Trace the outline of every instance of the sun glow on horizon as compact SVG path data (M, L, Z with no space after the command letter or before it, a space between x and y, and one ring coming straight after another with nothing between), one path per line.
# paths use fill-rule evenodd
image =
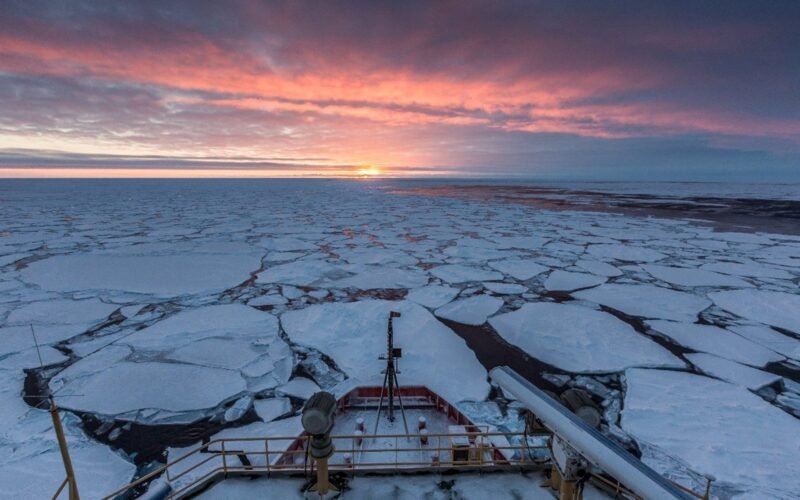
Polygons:
M383 174L382 170L378 166L372 165L366 165L368 166L361 167L356 170L356 175L362 177L370 177L379 176Z

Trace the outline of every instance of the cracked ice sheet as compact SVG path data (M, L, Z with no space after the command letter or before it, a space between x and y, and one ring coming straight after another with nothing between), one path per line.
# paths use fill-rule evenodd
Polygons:
M634 285L624 284L603 284L598 287L587 290L571 293L574 297L604 305L623 312L629 315L657 319L668 319L678 321L695 321L699 313L711 305L711 301L698 296L652 285L638 284Z
M188 412L213 408L225 400L230 399L246 390L246 382L238 371L175 363L144 362L138 363L120 362L101 372L73 380L65 385L65 393L83 395L61 403L65 408L106 415L132 414L140 410L166 410L170 412Z
M752 390L757 390L782 379L781 376L766 372L722 358L713 355L702 353L690 353L685 356L689 361L703 372L726 381L745 387Z
M620 371L632 366L685 367L684 363L658 344L638 333L628 324L607 313L576 305L541 302L524 304L519 310L494 317L489 320L490 325L507 341L539 360L567 371L577 373L610 372Z
M615 260L627 262L654 262L666 258L666 255L658 251L633 245L613 244L595 244L588 247L586 252L594 256L602 259L611 260Z
M438 317L448 319L460 323L470 325L481 325L486 322L487 318L497 312L503 304L503 300L487 295L481 294L452 302L436 310L434 314Z
M780 333L766 326L752 325L745 325L741 326L731 326L727 328L753 342L768 348L783 355L800 361L800 341Z
M518 280L527 280L537 275L549 270L549 268L538 263L530 259L506 259L508 260L497 261L488 263L491 267ZM499 278L486 278L489 280Z
M288 345L278 334L278 321L273 315L239 304L201 307L182 311L132 334L76 362L49 381L51 389L87 395L67 402L70 408L129 417L138 410L161 410L190 413L215 407L247 389L256 392L276 387L289 379L293 365L293 355ZM123 361L133 353L150 358L173 360L180 362ZM149 420L151 415L135 415L137 421Z
M54 495L64 477L64 468L49 413L45 411L31 409L24 419L9 428L5 428L0 436L0 481L2 485L1 498L49 498ZM78 418L62 411L62 420L80 493L85 498L99 498L130 482L136 470L135 465L109 448L87 437L79 427L80 422Z
M94 254L74 254L57 256L34 262L19 273L22 279L46 290L63 292L92 290L136 293L168 298L186 295L199 295L217 293L236 286L247 280L252 272L258 270L261 264L259 255L251 254L118 255Z
M501 280L502 276L499 272L491 271L479 267L457 264L448 264L435 267L430 270L430 273L440 279L449 283L460 283L476 281L484 281Z
M385 363L377 358L385 352L387 327L390 310L401 312L402 316L394 320L395 345L403 349L405 354L400 363L402 385L425 385L452 402L463 400L484 400L488 394L487 372L463 340L436 319L420 305L407 301L396 302L375 300L366 300L361 302L313 305L304 309L286 312L281 317L282 326L293 342L313 347L330 356L349 377L362 384L381 385Z
M743 318L774 326L786 329L800 335L800 295L764 290L733 290L710 293L709 296L716 305L725 310Z
M443 306L453 300L459 293L460 289L448 286L436 285L430 285L423 287L414 289L409 292L406 297L409 300L430 308L435 308Z
M771 405L742 387L690 373L664 370L630 369L626 371L627 388L621 420L621 427L638 440L654 445L666 453L682 460L693 470L702 474L713 474L716 478L715 486L745 491L743 496L749 498L795 498L800 488L800 475L796 474L798 463L798 438L800 431L800 420ZM647 464L664 474L670 472L663 461L650 459Z
M544 283L545 288L552 291L571 291L579 289L587 288L596 286L606 282L606 278L604 277L591 274L554 270L548 277Z
M726 275L707 270L692 268L675 267L658 265L643 265L642 267L650 274L657 279L671 284L688 287L710 286L717 287L752 287L753 285L748 282L736 277Z
M750 341L741 336L721 328L710 325L683 323L662 320L645 322L650 328L671 339L678 344L695 351L705 352L753 366L763 367L770 362L784 360L783 356Z
M96 299L78 300L63 300L62 299L29 303L12 310L7 319L8 328L0 328L0 354L15 352L33 347L34 343L30 325L33 325L36 335L36 339L40 345L53 344L76 336L104 321L119 306L106 304Z

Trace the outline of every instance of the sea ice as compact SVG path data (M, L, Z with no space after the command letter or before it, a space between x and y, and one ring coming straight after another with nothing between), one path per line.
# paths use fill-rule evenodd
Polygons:
M684 367L684 363L656 343L639 334L629 325L607 313L576 305L542 302L526 304L516 311L490 318L489 323L506 341L544 362L570 372L583 373L620 371L631 366Z
M47 290L64 292L93 290L98 291L107 290L167 297L216 293L238 285L247 280L252 272L260 268L260 257L252 254L232 255L218 254L155 255L129 255L75 254L57 256L34 262L20 272L21 279Z
M145 362L140 363L120 362L103 371L67 382L64 392L83 396L66 399L61 403L65 408L107 415L117 415L144 409L155 409L179 412L213 408L223 401L243 392L246 388L245 380L235 371L173 363Z
M320 391L320 387L312 380L304 377L296 377L280 387L276 388L277 393L287 396L292 396L301 399L307 399L316 392Z
M690 323L682 323L670 321L646 321L649 327L674 341L678 344L693 350L712 354L753 366L763 366L772 361L779 361L784 358L776 353L729 331L715 326Z
M709 354L701 353L691 353L686 355L687 359L694 365L702 371L708 374L732 383L746 387L752 390L757 390L776 381L781 380L781 376L760 370Z
M12 429L4 428L8 433L0 437L4 452L0 458L0 483L2 487L1 498L50 498L55 494L64 478L64 467L53 429L50 415L45 411L31 409L29 415ZM106 446L88 438L79 426L81 420L70 414L62 412L62 421L79 490L83 498L100 498L130 481L136 470L135 465Z
M263 284L287 284L299 286L316 286L333 280L348 277L349 273L345 272L338 266L322 260L308 259L302 259L292 262L270 267L257 275L256 283Z
M629 369L626 373L627 388L621 422L623 429L637 439L651 444L687 463L697 473L715 475L718 486L730 485L735 489L744 489L750 498L793 498L800 489L800 475L796 474L800 420L771 405L742 387L705 377L683 372L641 369ZM657 461L652 466L661 469L663 464Z
M676 267L657 265L643 265L642 267L650 274L657 279L676 285L688 287L704 286L723 287L752 287L752 284L739 278L701 269Z
M214 337L220 338L271 341L278 337L278 322L275 316L241 304L227 304L197 307L181 311L132 334L125 338L123 342L137 349L156 350L168 350L201 340Z
M757 263L749 263L717 262L715 263L709 263L701 265L701 269L730 275L759 278L792 279L793 277L791 274L783 270L765 266Z
M504 295L516 295L524 293L528 290L525 286L513 283L495 282L484 282L483 284L486 289L497 294Z
M624 274L619 269L605 262L588 260L578 260L576 265L593 274L609 277L615 277Z
M463 340L446 327L420 305L409 301L396 302L375 300L367 300L351 303L328 303L309 306L304 309L286 312L281 317L281 324L293 342L313 347L332 357L339 368L357 382L381 385L385 363L377 358L386 351L386 336L389 314L393 309L403 315L394 320L395 346L403 349L403 357L400 361L401 384L425 385L452 402L464 400L484 400L489 390L486 371Z
M265 422L271 421L291 411L292 407L290 399L285 397L275 397L277 398L259 399L254 401L254 408L259 417Z
M690 294L652 285L640 284L633 285L625 284L603 284L598 287L573 293L573 297L598 303L621 311L629 315L638 316L646 318L667 319L678 321L695 321L699 313L712 304L707 299Z
M587 247L587 253L600 258L625 262L654 262L666 258L666 255L655 250L631 245L613 244L598 244Z
M239 369L256 360L260 355L254 349L249 342L223 338L208 338L185 345L169 354L167 358L187 363L220 368Z
M537 275L549 270L549 268L529 259L508 259L506 260L490 262L489 265L493 268L518 280L527 280ZM486 278L489 280L499 278Z
M738 316L773 326L786 329L800 335L800 294L793 294L763 290L747 289L715 292L708 294L715 305Z
M487 318L497 312L503 304L503 300L487 295L480 294L472 296L468 298L460 299L443 306L435 311L436 316L469 325L480 325L486 322Z
M795 339L786 335L780 333L766 326L750 325L742 326L731 326L727 328L755 343L759 344L785 356L798 360L800 360L800 340Z
M578 273L559 270L554 270L548 277L544 283L545 288L552 291L571 291L579 289L587 288L596 286L606 282L605 277L584 273Z
M430 270L431 274L449 283L459 283L477 281L485 281L498 280L502 279L502 275L494 271L491 271L480 268L457 264L449 264L435 267Z
M118 306L106 304L96 299L85 300L56 300L33 302L14 309L8 315L6 323L10 327L0 329L0 354L26 349L34 346L34 340L31 331L32 324L39 345L51 344L66 340L82 333L106 319Z
M458 294L460 290L454 287L439 285L431 285L414 289L409 292L406 297L409 300L430 308L438 308L452 301Z

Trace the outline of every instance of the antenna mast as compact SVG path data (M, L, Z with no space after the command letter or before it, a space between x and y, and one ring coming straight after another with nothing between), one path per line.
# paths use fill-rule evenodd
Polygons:
M394 400L395 392L399 402L406 434L408 434L408 428L401 396L399 390L399 383L394 359L402 357L402 349L394 347L393 340L393 319L402 315L399 312L391 311L388 319L387 342L387 353L386 358L382 357L379 359L386 359L387 365L384 372L385 376L381 392L375 425L374 435L377 432L385 391L388 397L387 417L390 422L394 422L395 418L394 413Z
M58 408L51 393L47 396L49 403L49 412L51 416L65 471L66 476L64 480L53 497L54 500L59 496L66 486L69 500L80 500L76 479L71 459ZM37 338L32 323L30 327L40 364L40 369L44 367Z

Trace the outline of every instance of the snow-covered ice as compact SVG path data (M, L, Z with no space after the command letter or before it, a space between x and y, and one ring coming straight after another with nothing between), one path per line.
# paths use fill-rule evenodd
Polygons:
M559 270L554 270L548 277L544 283L545 288L552 291L571 291L596 286L606 282L606 277L585 273L578 273Z
M64 387L67 393L84 395L66 400L61 404L66 408L107 415L117 415L145 409L154 409L178 412L213 408L225 400L245 391L246 383L239 372L228 370L175 363L143 362L139 363L121 362L112 366L101 372L77 379Z
M484 269L477 267L473 267L457 264L452 264L434 267L431 271L431 274L449 283L461 283L475 281L486 281L502 279L502 275L497 272Z
M524 304L519 310L494 317L489 320L493 328L507 341L538 359L567 371L588 373L620 371L633 366L683 367L684 363L653 341L636 332L631 326L607 313L576 305L540 302Z
M699 313L711 305L710 301L700 296L651 285L643 284L630 285L626 284L605 284L598 287L572 293L575 297L604 305L621 311L629 315L638 316L645 318L664 319L679 321L694 321Z
M443 306L454 299L460 291L460 289L448 286L438 285L430 285L423 287L414 289L410 291L406 297L409 300L430 308L435 308Z
M753 285L739 278L717 273L712 271L695 268L688 268L650 264L642 266L646 271L659 280L672 284L687 287L704 286L727 287L748 287Z
M580 384L604 387L596 373L618 372L629 367L666 367L703 372L753 389L783 373L783 381L758 391L764 399L745 400L731 415L748 415L750 402L787 414L800 405L792 368L800 358L798 286L800 282L800 238L788 235L721 232L688 220L644 218L591 211L553 211L491 200L478 203L445 197L411 196L383 189L393 183L309 182L179 183L132 189L119 182L99 188L78 182L66 191L57 185L5 190L0 216L0 427L8 430L0 440L0 460L30 446L42 451L33 411L21 398L27 370L39 365L30 330L33 323L45 365L44 380L57 395L84 394L61 402L102 418L105 412L141 423L187 424L204 418L234 422L253 409L267 422L227 429L226 434L295 431L282 416L319 386L337 393L355 383L381 384L388 310L399 309L404 315L396 320L397 345L403 348L400 382L426 384L453 402L467 400L491 406L485 368L459 335L441 323L445 317L478 325L486 321L536 359L568 372L596 372L581 378ZM73 419L70 437L110 457L113 480L83 494L94 498L109 484L129 481L131 465L105 445L88 438L68 409L64 417ZM632 316L631 325L647 319L667 332L646 331L680 344L691 367L598 305ZM703 418L721 422L726 410L708 403ZM624 385L597 394L619 404ZM676 419L665 412L650 425L666 425ZM609 433L627 440L612 424ZM573 374L563 386L579 383ZM644 457L654 456L642 441ZM743 477L740 489L754 486Z
M686 463L696 472L716 476L716 486L744 493L747 498L793 498L800 489L800 477L797 473L798 437L800 433L800 420L769 404L743 387L717 380L684 372L642 369L630 369L626 371L627 388L621 422L623 428L637 439L651 444ZM654 460L649 464L664 473L670 472L663 461Z
M769 325L787 329L800 335L800 295L795 287L794 293L749 289L714 292L709 294L715 305L740 317L760 322Z
M318 349L333 358L337 364L349 377L365 383L380 385L385 362L378 359L385 351L389 312L393 310L400 312L402 316L394 320L395 345L403 349L403 357L399 364L402 384L426 385L450 401L483 400L489 392L486 371L463 340L437 320L432 314L418 304L408 301L394 302L378 300L366 300L361 302L313 305L300 310L286 312L281 317L281 324L292 341Z
M776 381L781 380L781 376L760 370L723 358L709 354L701 353L691 353L686 355L687 359L695 366L705 373L732 383L740 385L752 390L757 390Z
M457 300L439 308L435 312L436 316L469 325L480 325L486 322L487 318L497 312L503 304L503 300L487 295L480 294L466 298Z
M654 262L666 258L665 254L655 250L632 245L612 244L598 244L587 247L587 252L593 256L603 259L620 261L625 262Z
M549 268L540 264L533 260L529 259L506 259L508 260L495 261L490 263L491 267L518 280L527 280L537 275L549 270ZM485 278L489 280L498 278Z
M761 367L770 362L783 360L783 356L750 341L740 336L719 327L708 325L658 320L646 322L648 326L657 332L671 339L678 344L693 350L708 353L750 365Z
M258 270L261 261L256 254L235 255L217 254L173 255L129 255L77 254L56 256L33 263L20 273L22 279L47 290L64 292L88 290L99 291L119 291L153 295L163 297L209 293L233 287L247 280L252 272Z
M516 295L524 293L528 290L525 286L513 283L495 282L484 282L483 285L486 289L497 294L502 295Z

